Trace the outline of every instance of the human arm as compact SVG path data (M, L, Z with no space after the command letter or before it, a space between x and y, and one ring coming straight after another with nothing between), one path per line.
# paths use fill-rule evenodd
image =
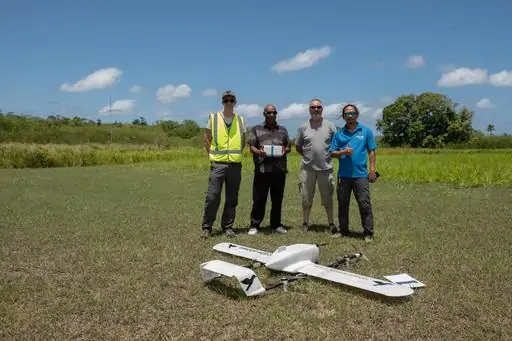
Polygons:
M342 149L341 144L341 139L337 132L333 137L329 148L329 152L332 158L339 158L344 155L351 155L352 153L352 148L350 148L350 146L345 147L347 148Z
M295 148L297 152L301 155L303 155L303 148L302 150L304 140L303 131L303 129L299 127L299 130L298 128L295 144Z
M210 150L210 147L212 138L211 129L206 128L204 131L203 138L204 136L204 147L207 153L209 154Z
M256 129L257 128L253 127L250 132L247 144L250 146L250 150L252 154L259 156L264 156L265 154L259 144Z
M283 146L283 155L285 155L291 152L291 145L290 141L289 134L286 128L284 128L285 134Z
M370 130L367 136L366 143L369 156L369 162L370 166L369 173L369 179L372 183L373 182L377 179L376 172L376 153L375 151L377 147L373 134Z

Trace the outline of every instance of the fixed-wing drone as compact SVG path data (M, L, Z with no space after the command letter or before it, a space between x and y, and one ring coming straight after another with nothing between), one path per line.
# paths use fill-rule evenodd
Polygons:
M295 274L293 277L285 278L279 283L270 287L264 287L254 271L250 269L251 265L247 266L236 265L222 260L211 260L200 265L201 273L205 282L209 282L223 275L229 277L235 277L247 296L261 295L272 288L282 285L286 287L286 283L311 276L354 287L390 297L399 297L408 296L414 293L412 284L416 283L418 287L424 285L411 277L405 282L395 282L382 280L345 271L336 268L341 262L335 262L326 266L318 264L319 250L319 244L294 244L279 247L272 253L244 246L226 242L214 245L213 250L252 260L255 264L262 263L267 269ZM343 257L342 262L350 262L354 259L363 257L361 252Z

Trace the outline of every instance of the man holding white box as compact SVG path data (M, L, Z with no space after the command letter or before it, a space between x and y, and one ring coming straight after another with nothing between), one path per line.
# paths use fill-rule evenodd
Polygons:
M277 112L275 105L270 104L265 107L264 112L265 122L261 124L254 126L251 131L248 143L253 156L254 165L253 194L253 204L251 212L251 226L249 231L249 235L253 235L258 233L265 214L265 209L268 195L270 190L272 206L270 216L270 226L273 231L280 233L286 233L287 231L282 225L281 219L282 205L286 180L287 168L287 155L291 150L289 136L287 130L284 126L277 124L276 118Z

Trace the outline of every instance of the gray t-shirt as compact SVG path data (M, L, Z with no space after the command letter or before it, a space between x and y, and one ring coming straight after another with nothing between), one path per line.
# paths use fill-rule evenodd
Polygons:
M303 155L302 164L302 168L309 170L328 170L333 168L333 163L329 151L328 151L333 137L337 130L335 124L323 118L321 124L315 128L309 120L301 125L298 130L296 140L296 146L301 150Z

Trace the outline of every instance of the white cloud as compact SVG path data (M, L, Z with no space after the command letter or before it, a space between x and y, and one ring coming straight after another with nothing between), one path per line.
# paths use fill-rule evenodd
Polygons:
M483 84L487 82L488 76L487 70L479 68L471 69L466 67L462 67L442 74L440 79L438 81L438 86L445 87L451 87L469 85L479 84Z
M489 76L489 83L495 86L512 86L512 69L511 71L503 70L503 71L496 73L493 74Z
M206 89L201 92L203 96L215 96L217 95L217 91L214 89Z
M492 109L495 107L493 103L491 103L490 99L487 98L483 98L476 103L477 108L484 109Z
M424 66L426 62L425 61L424 57L420 55L415 55L408 57L407 62L406 60L405 66L409 68L419 68Z
M264 108L261 106L257 104L239 104L235 109L236 112L241 115L248 118L257 117L262 115Z
M299 70L312 67L314 65L321 59L328 57L332 52L332 48L328 46L323 46L325 47L309 49L298 53L293 57L289 59L283 60L275 64L272 68L272 70L276 71L278 74L286 72Z
M383 112L383 108L377 108L372 115L372 118L377 119L381 119L382 117Z
M60 91L71 92L86 92L92 90L98 89L102 89L113 85L118 82L119 77L122 75L122 71L116 68L106 68L97 70L88 75L71 86L69 83L63 83L60 87Z
M173 84L169 84L157 89L156 96L158 100L164 103L168 103L184 98L189 97L191 92L191 88L186 84L181 84L177 86L171 85Z
M135 93L140 93L142 91L142 87L139 85L135 85L130 88L130 92Z
M465 67L450 70L443 73L438 81L438 86L445 87L451 87L480 84L490 84L494 86L512 86L512 71L503 70L493 74L489 74L487 69L477 68L473 69Z
M132 112L135 107L136 101L134 100L125 99L123 100L117 100L113 103L111 109L109 105L107 105L102 108L98 111L99 114L103 114L107 115L114 114L121 114L128 113Z
M294 102L283 108L282 109L278 107L278 118L283 120L304 117L309 117L309 103L298 103ZM256 104L239 104L235 110L239 114L248 118L257 117L262 116L263 110L263 106ZM340 116L342 107L347 103L335 103L327 105L324 105L323 116L327 118L338 116ZM359 108L361 116L362 116L369 112L372 108L361 102L356 102L355 105Z

